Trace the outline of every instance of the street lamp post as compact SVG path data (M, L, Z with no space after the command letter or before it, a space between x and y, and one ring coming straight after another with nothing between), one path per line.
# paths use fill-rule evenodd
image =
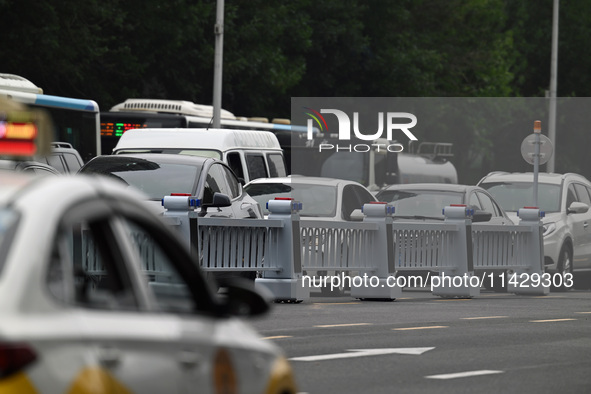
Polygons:
M551 60L550 92L549 115L549 122L548 135L554 147L556 147L556 123L557 79L558 42L558 31L559 9L559 0L554 0L553 9L552 37ZM553 155L548 162L547 167L547 172L555 172L555 155Z
M214 71L213 98L213 118L212 122L213 128L220 128L221 108L222 80L223 56L223 41L224 19L224 0L217 0L216 17L216 23L214 28L215 40Z

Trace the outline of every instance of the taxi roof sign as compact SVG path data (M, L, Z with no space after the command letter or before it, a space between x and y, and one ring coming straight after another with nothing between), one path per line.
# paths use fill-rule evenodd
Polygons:
M45 111L38 109L31 109L20 103L1 97L0 98L0 156L17 157L29 157L37 155L45 155L50 152L51 146L52 135L50 118Z

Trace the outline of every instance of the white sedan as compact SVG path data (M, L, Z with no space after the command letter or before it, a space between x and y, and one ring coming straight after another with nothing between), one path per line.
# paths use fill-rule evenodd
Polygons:
M224 295L213 294L187 250L172 231L140 203L142 197L109 179L91 179L85 176L35 177L6 172L0 174L0 342L0 392L39 393L186 393L292 393L296 392L292 371L279 348L262 338L237 316L262 314L269 306L265 298L244 284L228 285ZM158 267L148 265L147 261L155 262ZM148 258L147 249L154 254Z

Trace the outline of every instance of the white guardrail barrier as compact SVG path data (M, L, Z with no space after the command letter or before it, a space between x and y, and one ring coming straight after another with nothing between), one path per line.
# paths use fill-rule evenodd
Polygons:
M544 282L530 279L543 274L542 212L537 209L525 208L519 211L520 223L516 225L495 225L487 223L471 223L473 211L463 206L449 206L444 208L445 221L439 222L420 223L393 219L394 207L384 203L365 204L362 210L365 216L363 222L351 222L308 220L301 221L298 212L301 208L301 203L288 199L268 201L269 219L231 219L198 217L188 197L171 196L164 199L165 218L182 232L204 271L255 271L260 273L255 285L268 287L277 300L298 301L309 298L311 285L303 279L310 276L320 280L327 275L346 275L351 283L351 276L371 275L371 281L361 279L351 287L351 297L363 299L394 299L400 297L402 289L394 277L409 272L431 275L431 287L433 294L443 297L473 297L479 295L482 282L490 274L510 272L521 279L517 281L506 280L507 290L512 293L546 295L550 289Z
M393 219L394 207L384 203L372 203L363 205L364 220L359 222L300 220L299 213L303 204L289 199L277 199L268 202L269 219L238 219L199 217L194 209L200 202L193 197L179 196L168 196L163 199L165 220L180 231L203 270L210 272L258 272L255 286L264 286L272 292L276 300L298 302L309 298L311 288L315 287L316 280L329 287L335 284L327 278L348 279L351 297L362 299L399 299L405 281L398 280L405 276L420 273L434 295L445 297L474 297L479 295L483 280L494 274L502 274L508 292L519 294L547 295L550 289L545 281L535 280L543 275L542 213L538 209L524 208L519 211L520 223L516 225L496 225L488 223L471 223L473 211L463 206L447 206L443 211L445 218L442 222L415 222ZM153 256L145 259L145 271L155 278L166 275L160 271L156 253L152 253L150 240L137 240L142 256ZM100 275L103 266L94 257L92 241L83 238L81 246L85 251L87 270ZM514 280L504 275L509 272Z

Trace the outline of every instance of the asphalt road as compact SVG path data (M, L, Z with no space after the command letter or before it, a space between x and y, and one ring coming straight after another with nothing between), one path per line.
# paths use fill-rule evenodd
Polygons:
M271 313L252 322L262 335L282 347L293 365L300 392L305 393L568 393L591 393L591 292L574 290L542 296L524 296L487 292L474 299L441 299L428 292L407 290L402 297L393 302L360 301L349 297L314 297L300 304L276 304Z

